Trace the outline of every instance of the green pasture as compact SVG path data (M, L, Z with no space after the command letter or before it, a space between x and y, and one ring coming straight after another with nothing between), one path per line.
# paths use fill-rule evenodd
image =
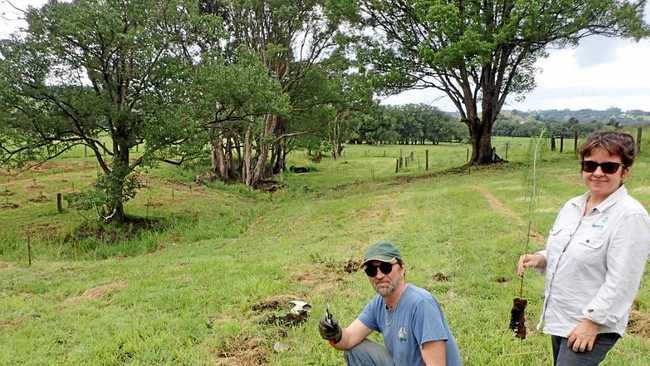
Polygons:
M534 329L541 308L543 279L532 271L525 278L524 295L528 300L528 340L515 339L508 328L512 298L518 295L519 281L513 270L526 238L528 154L529 140L496 138L494 143L503 158L507 142L509 163L487 168L457 169L466 162L467 145L385 146L347 145L342 158L314 163L301 151L291 154L288 165L313 167L307 174L286 173L275 178L285 186L274 193L257 192L235 185L197 185L192 179L199 171L165 166L140 172L145 186L126 206L128 214L160 219L158 231L128 235L112 244L96 239L75 239L71 233L87 219L72 210L56 213L55 194L77 191L91 184L97 173L94 161L81 150L17 176L3 172L0 176L0 203L19 206L0 210L0 365L343 365L342 355L320 339L316 326L327 304L343 325L353 320L374 293L362 272L345 272L346 265L360 259L366 245L382 238L399 243L406 261L408 281L430 290L442 305L466 365L550 365L550 340ZM563 202L583 191L571 142L564 154L544 150L539 169L539 193L533 220L535 231L545 236ZM628 333L608 356L606 365L646 365L650 355L650 339ZM285 315L286 309L259 310L259 303L302 299L313 305L311 317L303 324L289 328L265 321L271 316ZM650 209L650 147L638 159L627 186L631 193ZM639 311L650 314L650 277L646 272L638 298ZM396 175L395 163L401 152L415 157ZM27 266L27 237L32 243L33 264ZM425 170L425 150L429 151L430 168ZM532 241L530 251L541 246Z

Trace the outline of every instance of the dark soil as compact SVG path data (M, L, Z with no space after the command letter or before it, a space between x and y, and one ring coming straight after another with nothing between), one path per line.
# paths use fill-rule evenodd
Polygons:
M296 166L292 166L294 165L290 166L289 171L293 173L307 173L316 169L310 167Z
M525 313L525 309L527 305L527 299L515 298L513 300L513 306L511 310L511 316L509 328L514 331L516 337L522 339L522 340L526 338L526 330L525 319L526 321Z
M505 283L511 281L508 278L504 277L497 277L495 280L495 282L500 283Z
M434 281L441 282L448 282L450 279L450 277L440 272L436 273L435 273L432 277Z
M307 321L309 317L309 312L303 312L298 314L289 313L283 316L275 315L274 314L269 316L262 321L263 324L283 326L284 327L294 327L299 325Z
M13 192L7 189L4 189L0 190L0 196L11 196L15 195L15 192Z
M270 310L278 310L283 308L284 307L281 302L280 300L270 300L263 302L259 303L252 306L252 310L259 312Z
M16 209L20 207L18 204L10 202L3 202L5 203L0 203L0 209Z
M289 311L293 306L288 302L297 297L290 295L279 295L269 298L265 301L256 304L252 306L252 310L259 313L268 312L274 312L260 321L261 324L272 325L283 327L295 327L305 322L309 317L309 312L305 311L298 314L295 314Z
M362 264L360 260L350 259L343 265L343 270L347 273L352 273L356 272L361 268L361 264Z
M263 191L270 192L274 192L284 187L283 183L272 180L263 180L255 187Z

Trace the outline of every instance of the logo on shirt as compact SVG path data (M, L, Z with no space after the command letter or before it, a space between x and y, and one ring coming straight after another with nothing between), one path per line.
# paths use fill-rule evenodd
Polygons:
M604 216L603 218L592 224L592 228L603 229L608 220L608 216Z
M401 344L407 342L407 331L405 327L400 327L398 331L398 338Z

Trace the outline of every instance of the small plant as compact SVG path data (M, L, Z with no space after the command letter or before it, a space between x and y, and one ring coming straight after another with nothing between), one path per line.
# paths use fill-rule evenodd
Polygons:
M545 131L542 129L540 134L535 143L531 158L532 164L528 181L528 192L527 196L528 202L528 219L526 240L524 245L523 254L527 253L530 241L532 230L532 219L538 192L537 185L537 164L540 145ZM523 298L524 276L523 274L520 280L519 296L513 299L513 305L511 312L510 329L514 331L516 337L522 339L526 339L525 310L527 304L527 300Z

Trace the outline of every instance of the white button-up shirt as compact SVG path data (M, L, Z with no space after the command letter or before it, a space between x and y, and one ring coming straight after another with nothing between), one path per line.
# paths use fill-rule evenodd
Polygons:
M605 200L583 216L589 193L570 199L561 210L549 234L545 250L540 252L547 260L545 271L545 300L538 329L543 325L544 333L565 337L583 320L587 318L601 325L599 332L624 334L632 304L637 292L650 249L650 219L644 207L627 193L626 187L622 186Z

